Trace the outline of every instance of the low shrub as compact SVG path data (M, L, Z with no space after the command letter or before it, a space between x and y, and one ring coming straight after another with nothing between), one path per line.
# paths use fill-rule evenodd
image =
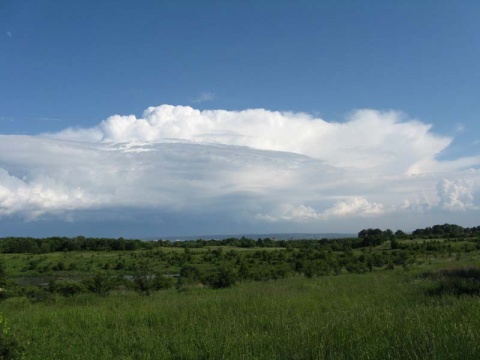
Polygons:
M36 286L30 286L22 289L22 295L26 296L32 303L36 303L43 302L49 300L51 300L53 296L51 292L49 292L47 288L43 288Z
M15 334L12 332L7 320L0 313L0 360L7 360L22 359L24 352L24 347L20 343Z
M458 297L463 295L476 296L480 296L480 268L476 267L466 267L462 268L455 268L443 269L432 271L422 274L423 277L435 282L433 286L426 291L430 295L453 295Z
M215 289L226 288L231 286L236 283L238 275L233 268L223 265L218 267L215 271L207 276L204 281L205 284Z
M82 282L86 289L91 292L101 296L107 296L110 292L110 291L114 289L117 284L116 279L113 278L105 274L101 273L98 273L91 277L86 279Z
M84 293L88 290L83 283L77 282L69 280L54 280L50 282L49 287L50 292L60 294L64 296L73 296L80 293Z

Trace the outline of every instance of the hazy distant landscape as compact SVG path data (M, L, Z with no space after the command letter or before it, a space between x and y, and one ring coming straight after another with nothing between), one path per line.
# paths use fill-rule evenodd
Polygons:
M346 233L289 233L259 233L257 234L247 233L245 234L219 234L201 235L179 236L170 236L154 238L145 238L145 240L152 240L163 239L173 241L179 240L179 241L203 239L207 240L210 239L219 240L231 238L239 238L243 237L253 239L262 239L267 238L275 240L284 240L307 239L320 239L324 238L329 239L354 237L356 234Z

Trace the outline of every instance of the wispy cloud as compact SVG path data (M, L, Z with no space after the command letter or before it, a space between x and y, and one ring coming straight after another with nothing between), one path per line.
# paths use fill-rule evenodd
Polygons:
M9 31L7 31L6 34L8 37L12 37L12 33Z
M202 92L199 96L193 99L192 100L193 103L202 103L212 101L217 99L217 97L215 93L211 92Z
M465 132L466 129L464 125L459 123L455 127L455 133L460 134L464 132Z

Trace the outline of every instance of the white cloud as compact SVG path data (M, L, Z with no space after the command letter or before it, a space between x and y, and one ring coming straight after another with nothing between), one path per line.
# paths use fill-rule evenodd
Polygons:
M453 139L434 135L430 126L393 111L360 110L352 113L345 122L330 122L302 113L289 113L255 109L241 111L207 110L201 111L185 106L162 105L148 108L141 117L113 115L94 128L82 129L69 128L57 133L34 136L0 136L0 217L17 215L27 219L44 218L50 216L75 218L72 214L79 211L98 210L117 212L128 218L128 209L144 209L151 214L181 214L192 219L214 214L240 222L320 224L327 225L335 219L365 219L409 212L430 212L440 209L473 211L477 209L475 195L480 175L475 169L480 163L480 157L474 156L446 161L437 160L437 155L447 148ZM440 180L444 178L465 180Z
M369 202L364 198L358 197L338 202L331 208L324 211L323 215L324 217L347 216L360 216L379 215L384 213L384 208L383 204L374 202Z
M478 207L473 203L474 199L474 195L473 190L474 184L472 181L464 180L457 180L451 181L443 178L437 185L437 189L439 200L439 206L444 209L453 211L458 210L476 209Z
M294 206L292 205L283 205L278 209L277 214L256 214L256 219L264 221L274 222L281 221L306 222L317 220L321 217L321 214L317 213L316 210L309 206L303 205Z
M0 168L0 215L10 215L17 212L24 212L26 219L33 219L38 217L49 211L54 212L59 210L63 213L69 210L75 209L88 208L95 204L95 200L87 198L81 188L69 188L62 184L58 184L55 179L47 177L39 177L34 181L27 183L9 174L4 170Z
M173 139L202 143L215 143L250 147L263 150L281 151L301 154L321 160L333 166L360 169L378 169L383 173L400 173L417 174L427 171L434 171L437 164L434 157L451 143L452 139L435 135L430 132L431 126L417 121L405 120L401 113L390 111L360 110L353 113L347 122L343 123L328 122L302 113L284 113L258 109L239 111L211 110L200 111L187 106L163 106L147 108L142 117L116 115L108 118L95 128L78 130L68 129L52 136L57 138L85 140L111 142L129 142L133 141L162 142Z
M47 213L101 207L130 207L158 209L165 211L196 210L197 207L203 211L216 207L219 199L241 193L262 197L278 190L287 189L299 183L298 175L306 171L321 177L320 171L329 172L320 164L313 170L309 160L301 156L219 145L207 145L183 143L141 144L102 144L78 142L23 136L0 136L0 215L22 213L31 218ZM303 170L297 168L305 163Z
M403 203L400 208L403 210L408 211L412 211L420 213L423 213L431 210L433 206L432 202L426 194L422 192L423 193L420 193L416 199L410 200L407 199L403 201Z
M282 205L271 214L257 214L256 219L273 222L282 221L305 222L309 222L321 220L327 220L331 218L344 217L349 217L379 215L385 213L383 204L369 202L365 198L355 197L336 202L332 207L320 212L319 212L310 206L304 205L292 206L294 205Z

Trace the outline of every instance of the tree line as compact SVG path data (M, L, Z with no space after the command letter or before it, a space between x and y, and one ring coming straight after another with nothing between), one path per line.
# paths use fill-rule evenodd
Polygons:
M377 246L386 241L399 240L411 240L421 238L468 238L480 236L480 226L470 228L452 224L445 224L417 229L409 234L401 230L393 231L389 229L383 230L376 228L362 229L356 238L328 239L324 238L320 239L276 240L269 238L262 238L254 239L243 237L237 238L233 237L225 239L200 239L189 241L178 241L158 240L148 241L136 239L112 238L99 238L79 236L73 237L50 237L44 238L22 237L6 237L0 238L0 253L29 253L34 254L67 251L125 251L148 250L165 247L190 248L199 248L215 246L228 246L242 248L293 248L300 249L324 247L329 247L336 251L343 251L347 246L353 249L368 246Z

